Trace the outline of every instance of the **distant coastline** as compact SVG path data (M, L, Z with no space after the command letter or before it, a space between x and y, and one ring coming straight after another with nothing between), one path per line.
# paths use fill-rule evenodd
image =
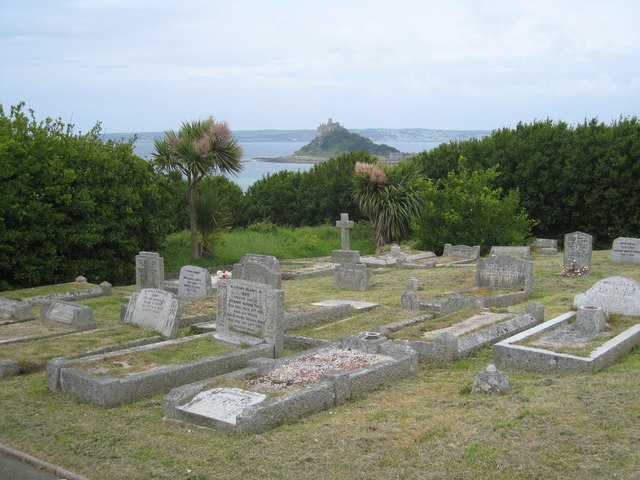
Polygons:
M287 163L310 164L315 164L323 162L329 159L327 157L313 157L309 156L287 155L288 156L272 157L259 157L255 158L256 160L273 163Z

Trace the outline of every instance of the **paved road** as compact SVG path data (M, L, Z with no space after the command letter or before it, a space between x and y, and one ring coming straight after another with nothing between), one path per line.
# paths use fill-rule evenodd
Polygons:
M0 480L58 480L59 478L49 472L37 469L17 459L2 452L0 452Z

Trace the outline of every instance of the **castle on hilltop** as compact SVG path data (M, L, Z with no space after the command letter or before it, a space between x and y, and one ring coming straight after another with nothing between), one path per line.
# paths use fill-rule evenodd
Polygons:
M330 117L327 123L322 123L317 129L317 137L320 137L341 126L339 122L333 122L331 117Z

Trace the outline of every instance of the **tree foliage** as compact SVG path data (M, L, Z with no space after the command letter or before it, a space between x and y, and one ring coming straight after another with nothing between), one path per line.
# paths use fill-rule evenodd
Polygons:
M157 165L166 170L178 170L187 178L187 199L189 207L189 220L191 236L191 259L200 259L200 248L198 244L197 227L196 190L198 183L207 176L223 173L239 173L243 167L241 162L242 150L225 122L216 122L210 117L204 120L197 120L190 122L184 122L178 132L170 131L165 132L165 138L154 141L156 151L152 154Z
M606 125L594 119L575 126L549 120L517 125L515 129L507 128L495 131L485 139L451 143L421 154L416 159L424 177L444 178L448 172L457 167L460 155L468 158L469 169L478 170L495 167L500 174L495 184L506 190L519 189L521 204L530 216L539 220L533 232L538 236L561 238L566 233L578 230L592 234L597 247L609 248L613 239L622 236L637 236L640 229L640 216L631 214L640 208L640 191L636 188L640 176L640 123L635 116L618 120Z
M420 180L419 185L423 207L413 222L418 248L441 252L445 243L479 245L485 255L493 245L524 245L529 239L533 222L519 205L519 193L513 189L504 196L501 188L491 188L498 175L495 167L480 171L468 169L463 157L456 170L449 172L445 178L436 180Z
M171 227L171 216L163 213L170 196L172 180L154 172L148 162L134 155L131 143L102 142L99 123L86 135L74 135L72 126L51 118L38 122L33 111L24 113L24 104L13 107L8 115L0 106L0 182L2 186L2 199L0 206L0 289L26 287L71 280L82 273L92 281L130 282L133 277L135 255L139 250L158 250L165 235Z
M350 192L355 162L373 162L376 158L364 152L360 151L340 155L313 166L310 170L303 172L282 171L266 176L249 187L246 194L245 203L246 223L253 223L265 220L279 225L296 226L311 226L334 222L342 212L349 212L355 220L363 218L358 212Z

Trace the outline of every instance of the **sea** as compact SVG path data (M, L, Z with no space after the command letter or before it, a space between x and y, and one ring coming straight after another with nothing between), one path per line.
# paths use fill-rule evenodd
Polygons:
M251 185L265 176L282 170L297 171L307 171L314 165L312 164L272 162L261 160L265 158L276 158L291 155L296 151L308 144L308 142L282 141L253 141L249 142L239 142L243 150L243 155L242 159L244 168L238 175L228 177L236 183L245 191ZM432 142L380 142L394 147L402 152L411 153L417 153L435 148L443 142ZM153 138L138 138L134 144L134 153L142 158L151 159L154 148Z

